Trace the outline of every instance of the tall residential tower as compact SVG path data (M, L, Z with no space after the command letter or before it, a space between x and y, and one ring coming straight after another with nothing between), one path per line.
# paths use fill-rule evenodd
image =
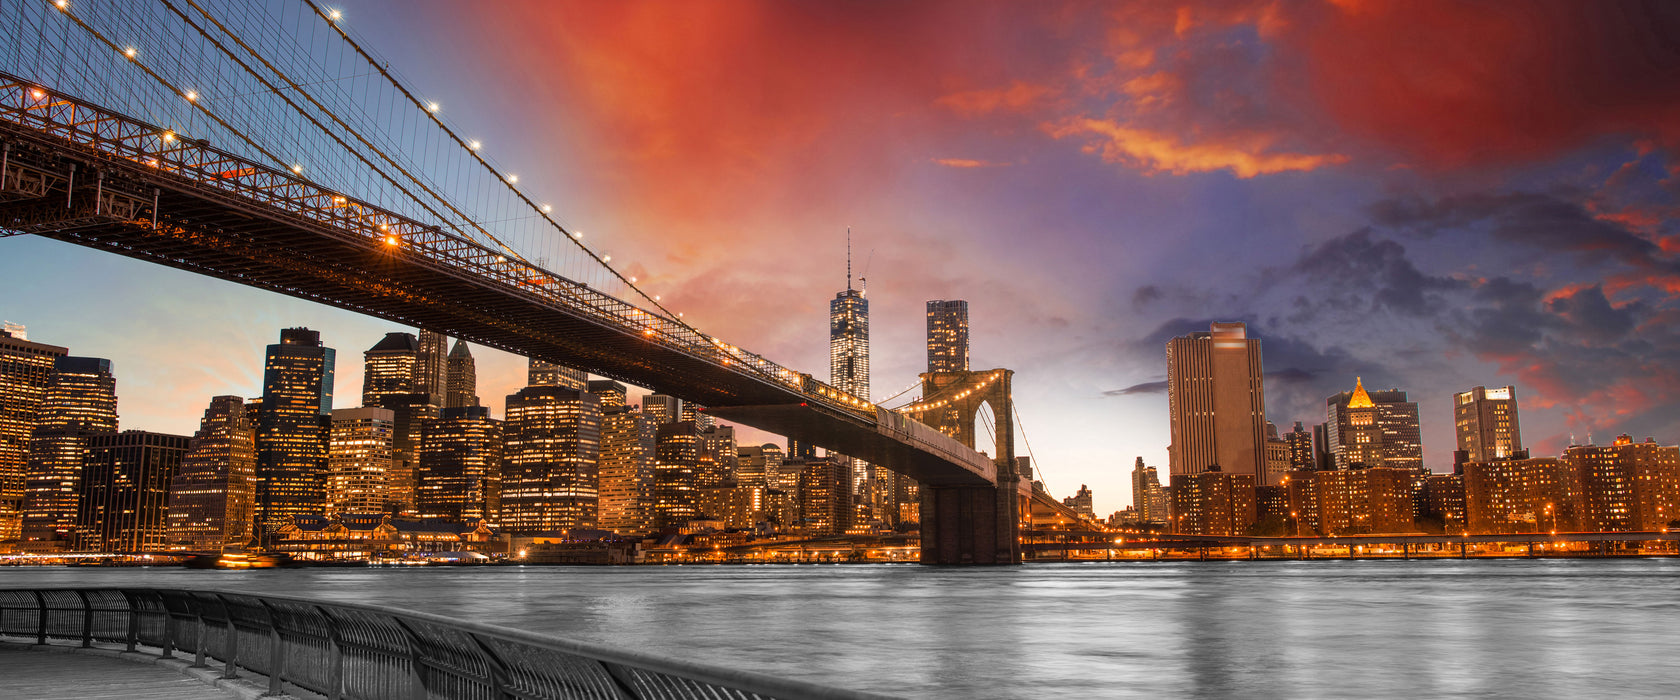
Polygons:
M1517 400L1513 386L1490 389L1479 386L1455 395L1454 410L1457 449L1468 453L1466 461L1480 462L1509 457L1523 449L1520 436Z
M1174 477L1196 475L1218 465L1224 473L1259 477L1263 470L1266 440L1261 342L1247 337L1244 323L1212 323L1210 330L1171 339L1167 346L1169 415L1171 431L1170 476Z

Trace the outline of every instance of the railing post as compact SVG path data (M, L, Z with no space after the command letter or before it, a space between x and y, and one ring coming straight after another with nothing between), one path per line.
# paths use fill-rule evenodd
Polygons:
M399 618L392 616L391 620L404 632L404 638L408 646L412 673L410 690L405 696L412 698L422 698L426 697L422 668L423 664L420 653L420 638L410 627Z
M469 637L484 656L490 669L490 677L486 679L491 686L496 700L513 697L507 688L507 665L477 634L467 633Z
M32 592L37 601L39 613L38 620L37 644L44 646L47 642L48 610L43 593L39 589Z
M126 637L126 652L136 652L140 612L133 596L139 592L123 591L124 598L128 605L128 623Z
M329 674L329 700L341 700L343 692L343 675L344 655L335 621L321 606L314 606L315 610L326 623L330 643L332 650L331 668Z
M160 592L152 591L157 597L157 601L163 611L164 617L164 629L161 658L174 658L173 651L176 646L175 641L176 623L174 617Z
M92 631L93 611L89 600L85 590L78 589L76 592L83 604L83 617L82 640L81 647L86 648L91 647L92 637Z
M268 689L262 696L277 696L283 694L282 688L286 659L285 646L278 625L275 620L275 612L265 599L257 599L267 613L271 650L269 665L269 680Z
M224 670L222 678L227 679L237 678L238 660L238 631L232 615L224 614L226 628L226 636L228 651L228 657L224 661ZM227 600L218 594L212 594L221 602L224 613L227 611Z

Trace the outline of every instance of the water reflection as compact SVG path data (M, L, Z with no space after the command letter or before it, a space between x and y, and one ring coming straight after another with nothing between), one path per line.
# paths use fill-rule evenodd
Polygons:
M1195 562L1040 565L1000 569L934 569L906 566L404 569L313 569L233 572L174 569L0 569L0 586L68 585L197 587L294 594L402 607L835 685L920 697L1009 698L1033 696L1327 698L1680 696L1680 685L1666 672L1680 610L1672 588L1680 563L1670 560L1354 561Z

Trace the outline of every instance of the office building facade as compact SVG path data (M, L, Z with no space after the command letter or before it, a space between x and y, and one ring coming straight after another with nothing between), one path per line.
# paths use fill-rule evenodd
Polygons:
M1466 461L1481 462L1510 457L1522 449L1516 392L1512 386L1489 389L1478 385L1468 391L1457 393L1454 398L1455 429L1458 449L1465 452Z
M217 396L212 399L202 418L199 430L192 436L178 472L169 488L166 540L171 548L209 552L219 551L224 547L245 544L252 537L255 463L255 429L246 411L243 399L237 396Z

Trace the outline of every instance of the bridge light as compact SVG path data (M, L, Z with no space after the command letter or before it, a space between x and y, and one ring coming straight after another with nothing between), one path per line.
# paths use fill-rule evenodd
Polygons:
M659 295L655 295L654 299L656 302L660 301L662 297Z
M125 56L131 59L135 58L137 54L137 50L133 46L127 47L124 51Z
M195 102L198 97L198 92L191 90L185 91L184 97L190 102Z
M517 174L509 174L506 179L511 184L517 183L519 179Z
M45 92L39 89L31 89L31 96L36 100L40 100L44 98L46 94Z
M69 0L56 0L54 4L59 9L62 11L68 11L69 6L70 4Z
M295 164L290 168L294 174L301 174L303 167L301 164Z
M439 111L440 107L439 103L434 101L428 103L426 107L427 111L431 113L435 113Z
M628 279L631 283L635 283L638 281L638 277L632 276Z
M328 15L330 20L335 21L339 21L342 17L342 13L339 9L334 9L329 11Z
M480 141L473 140L468 143L469 149L475 151L479 150L481 146Z
M654 334L654 330L652 328L648 328L644 330L644 335L648 336L652 336Z
M609 255L603 255L602 260L604 262L610 262L611 260L611 256Z
M174 132L170 131L165 131L162 136L162 140L167 143L171 143L175 141L175 136Z
M382 232L387 230L388 232L389 228L388 224L380 224L379 228Z
M541 206L542 212L546 214L552 212L552 205L545 204Z
M385 237L385 243L389 246L394 246L398 245L399 241L398 237L394 235L389 235Z
M581 239L583 236L583 232L579 231L574 231L572 234L575 239Z

